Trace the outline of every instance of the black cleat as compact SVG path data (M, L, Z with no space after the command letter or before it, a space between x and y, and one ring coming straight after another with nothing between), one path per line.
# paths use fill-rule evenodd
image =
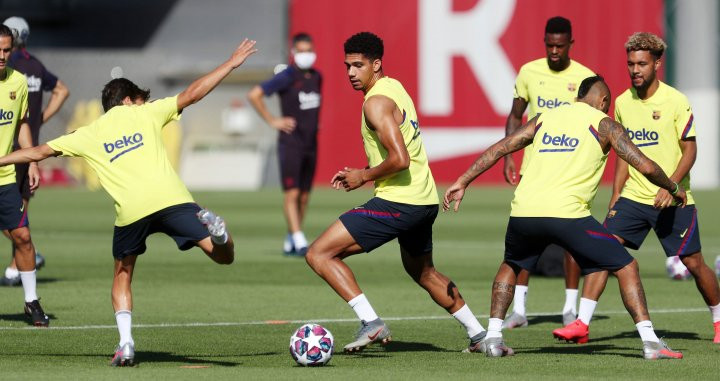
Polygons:
M32 319L33 325L39 327L49 327L49 318L44 312L38 300L33 300L35 301L25 303L25 314Z

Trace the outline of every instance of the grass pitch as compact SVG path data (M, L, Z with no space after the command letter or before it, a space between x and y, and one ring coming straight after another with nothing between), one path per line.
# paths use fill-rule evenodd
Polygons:
M195 193L196 200L226 218L236 243L236 262L230 266L216 266L198 250L179 252L170 238L156 234L148 240L148 252L139 258L134 278L134 335L139 366L115 370L107 365L118 338L111 303L113 207L107 195L71 189L42 189L31 204L30 217L34 241L47 260L47 266L38 273L38 288L44 308L51 318L51 329L30 328L22 313L22 288L0 288L0 374L3 379L313 379L601 379L715 379L720 365L720 345L713 345L710 315L692 281L671 281L665 275L663 255L656 239L650 235L641 251L631 252L639 260L654 326L673 348L684 351L685 360L652 362L642 360L640 339L619 298L616 280L611 280L597 308L588 345L554 342L550 332L561 325L559 313L565 298L562 279L533 277L528 298L529 327L505 332L506 342L516 350L513 358L490 359L478 354L459 353L467 344L463 329L404 274L395 241L369 254L347 259L366 295L393 331L394 342L386 347L372 347L358 355L337 353L326 368L296 367L288 353L289 335L303 322L320 322L334 333L337 350L350 340L358 325L351 309L300 259L281 256L284 233L280 190L270 189L258 192ZM458 214L441 213L435 225L435 261L437 268L455 281L471 308L486 327L491 281L502 257L504 235L512 192L511 188L471 188ZM320 188L313 193L305 232L312 240L341 213L372 196L367 187L349 194ZM720 251L720 229L712 216L720 214L720 192L696 192L704 254L709 264ZM595 216L602 218L608 197L606 189L597 198Z

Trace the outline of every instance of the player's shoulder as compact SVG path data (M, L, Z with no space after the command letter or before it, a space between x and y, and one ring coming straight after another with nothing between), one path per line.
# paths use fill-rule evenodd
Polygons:
M8 74L7 75L7 83L14 83L12 84L18 83L25 84L23 85L27 86L27 78L24 74L17 70L10 67L6 68Z
M666 97L671 99L673 101L679 102L684 104L689 103L687 96L683 93L675 88L661 81L660 82L660 89L664 92Z
M535 72L547 71L547 63L546 58L537 58L539 59L532 60L527 62L520 67L518 74L527 74Z
M636 93L632 88L628 88L623 92L615 98L615 101L616 107L621 106L630 102L634 100L639 100L639 99L636 94Z
M571 62L570 69L575 73L585 78L595 76L595 72L581 63L575 60L571 60Z

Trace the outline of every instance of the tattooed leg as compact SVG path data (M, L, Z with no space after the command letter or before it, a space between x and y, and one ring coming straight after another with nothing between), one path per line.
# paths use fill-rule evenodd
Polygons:
M513 299L517 273L519 272L519 268L514 268L504 261L500 266L500 267L494 281L492 289L492 296L490 317L493 318L504 319L507 311Z
M637 261L633 260L634 261L614 273L618 280L621 296L624 304L627 310L630 314L634 322L637 323L641 321L650 320L644 290L640 279Z

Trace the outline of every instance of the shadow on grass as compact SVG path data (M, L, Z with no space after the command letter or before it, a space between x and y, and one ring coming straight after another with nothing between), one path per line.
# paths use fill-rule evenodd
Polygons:
M375 345L368 348L360 352L348 353L343 352L341 347L339 348L335 355L365 357L389 357L383 353L402 352L457 352L460 350L451 350L444 348L438 347L432 344L416 342L393 341L388 344L383 346Z
M61 281L62 279L57 278L53 278L41 277L43 278L38 278L37 277L36 282L41 284L54 283Z
M528 324L530 325L546 323L550 323L562 325L562 317L560 313L556 315L530 316L528 316ZM593 321L609 319L609 316L603 315L599 315L597 316L593 316Z
M567 344L569 345L534 348L526 350L521 348L515 348L516 354L540 354L544 355L549 354L574 355L591 355L595 356L599 355L612 356L618 356L632 358L642 357L642 347L638 346L637 348L619 347L612 345L600 344L596 345L590 344L579 345L575 344ZM617 350L630 351L634 351L635 353L616 352Z
M667 331L663 330L655 330L656 335L659 337L669 339L676 339L699 340L700 338L697 333L693 332ZM612 336L601 337L595 338L591 336L590 338L590 342L599 342L618 339L631 338L629 339L635 338L639 339L639 335L637 331L625 331Z
M0 321L10 321L27 322L29 327L34 325L31 322L29 317L23 313L19 313L15 314L0 314ZM52 321L58 318L53 314L49 314L45 314L50 318L51 322L50 324L52 325Z
M206 356L188 357L183 355L166 352L161 352L141 351L136 353L136 361L139 363L165 363L163 362L199 365L209 365L229 367L234 367L242 364L241 362L223 361L210 359L220 357L237 357L237 355L214 355ZM277 355L276 351L268 353L260 353L248 354L245 356L251 356Z

